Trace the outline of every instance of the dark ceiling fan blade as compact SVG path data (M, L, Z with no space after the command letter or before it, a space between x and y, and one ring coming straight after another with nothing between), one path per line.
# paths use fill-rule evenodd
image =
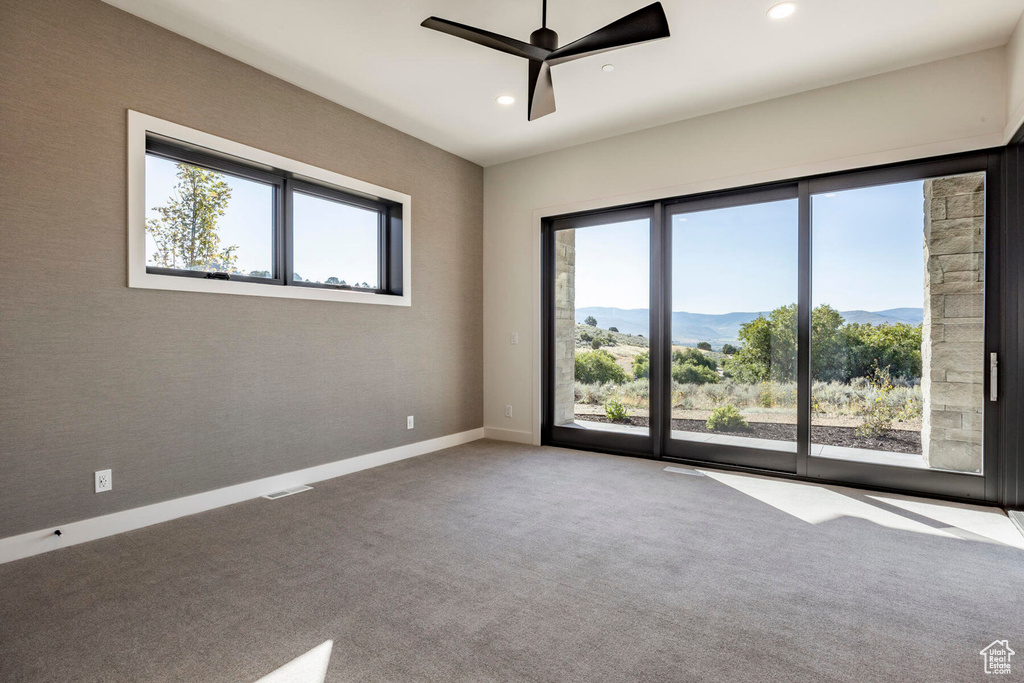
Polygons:
M455 36L490 48L535 61L543 61L551 51L511 38L484 30L435 17L430 17L420 24L425 27Z
M555 100L550 67L547 62L537 62L531 61L529 65L530 69L528 119L532 121L555 112Z
M547 64L554 65L643 42L669 37L670 33L667 18L660 2L655 2L612 23L588 35L551 52L546 59Z

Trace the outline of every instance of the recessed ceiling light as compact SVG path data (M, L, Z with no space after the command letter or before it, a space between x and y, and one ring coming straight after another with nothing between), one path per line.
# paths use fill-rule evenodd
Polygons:
M606 64L601 67L604 72L610 72L614 71L615 67L613 64Z
M515 103L515 98L510 95L501 95L496 98L496 102L501 105L506 106L511 105Z
M768 16L773 19L782 19L790 16L796 11L797 7L794 2L782 2L771 7L768 11Z

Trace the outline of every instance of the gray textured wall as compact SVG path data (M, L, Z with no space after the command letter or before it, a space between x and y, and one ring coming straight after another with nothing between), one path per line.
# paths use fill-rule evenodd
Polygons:
M482 168L95 0L0 0L0 479L0 538L482 426ZM410 194L413 199L413 306L409 308L132 289L126 287L126 110L133 109ZM108 467L114 470L114 492L93 494L92 471ZM406 431L405 415L416 415L416 430Z

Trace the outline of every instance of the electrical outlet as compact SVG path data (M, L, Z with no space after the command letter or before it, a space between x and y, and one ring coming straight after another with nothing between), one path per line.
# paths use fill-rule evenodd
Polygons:
M408 416L407 419L407 429L411 430L414 429L414 416Z
M507 418L511 418L512 416L512 406L510 405L506 405L505 408L505 417Z
M112 470L108 469L107 470L97 471L95 473L95 492L98 493L112 490Z

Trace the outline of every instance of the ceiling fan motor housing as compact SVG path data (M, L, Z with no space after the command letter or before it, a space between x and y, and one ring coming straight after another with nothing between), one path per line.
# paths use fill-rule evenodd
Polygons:
M530 42L532 45L553 51L558 47L558 37L556 32L547 28L540 28L533 32L530 37Z

